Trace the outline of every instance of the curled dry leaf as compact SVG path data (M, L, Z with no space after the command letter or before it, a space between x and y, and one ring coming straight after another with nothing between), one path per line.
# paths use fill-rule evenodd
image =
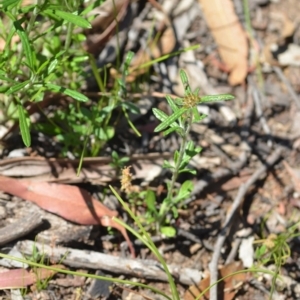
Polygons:
M131 252L132 256L135 256L134 248L130 240L124 227L112 220L112 217L116 217L118 213L109 209L96 199L90 195L87 191L76 186L74 186L44 182L37 182L29 180L19 180L7 177L0 176L0 190L34 203L47 211L57 214L67 220L84 225L95 225L110 226L115 228L121 232L127 242Z
M234 299L237 290L241 285L241 283L245 282L247 278L246 273L242 273L238 274L235 274L226 278L220 283L218 285L218 299L230 300ZM204 279L196 286L196 285L189 287L184 296L184 300L193 300L202 292L209 287L210 281L210 276ZM220 278L222 278L243 269L242 262L234 262L224 266L220 270ZM209 289L203 297L199 298L199 300L205 299L209 299Z
M248 46L246 33L239 21L234 9L233 2L230 0L199 0L203 13L217 45L220 56L226 67L230 73L228 81L229 81L230 85L235 85L243 83L248 73Z

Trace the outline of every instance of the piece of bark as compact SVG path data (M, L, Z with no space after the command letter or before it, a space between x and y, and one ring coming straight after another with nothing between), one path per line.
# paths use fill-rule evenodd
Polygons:
M17 220L13 223L6 226L2 228L0 228L0 246L4 245L14 240L24 236L31 232L32 230L36 228L40 225L42 224L42 220L40 216L36 213L34 214L30 214L21 219Z
M62 262L64 264L72 267L79 268L98 269L107 271L118 274L124 274L136 277L140 277L145 279L149 279L163 281L168 281L167 276L162 267L161 264L153 260L144 260L124 258L92 251L80 250L63 247L51 247L47 245L27 240L25 241L18 242L17 247L24 255L30 255L32 252L33 246L46 257L49 257L53 263L56 261L61 262L61 258L64 258ZM186 268L181 268L175 265L168 265L169 269L176 281L186 285L190 285L200 281L202 277L202 272L194 269Z

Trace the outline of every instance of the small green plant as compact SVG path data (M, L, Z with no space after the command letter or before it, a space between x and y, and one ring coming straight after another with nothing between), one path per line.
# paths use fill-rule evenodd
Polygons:
M293 238L300 236L300 233L294 231L299 230L299 222L294 225L286 229L286 231L279 234L270 234L267 238L254 241L255 244L262 244L256 248L255 257L258 265L267 265L271 263L275 264L275 270L273 275L271 288L270 295L269 299L272 299L273 294L275 290L276 285L276 281L280 273L280 268L284 265L291 254L290 247L288 243Z
M173 236L177 233L172 226L169 226L170 220L166 218L168 213L171 211L175 219L178 214L177 209L181 202L189 197L193 189L193 183L189 180L185 181L180 188L175 187L179 174L184 173L196 174L196 171L188 167L190 161L193 157L201 152L201 147L196 146L189 138L189 134L193 123L199 122L208 116L198 113L197 106L200 103L213 102L217 101L232 100L234 97L228 94L205 96L199 97L199 89L192 91L189 84L188 78L184 70L180 70L180 77L185 90L184 97L173 99L169 96L165 97L173 113L169 116L157 108L153 108L153 114L162 122L155 128L155 132L163 131L163 135L167 135L175 131L181 138L180 150L174 152L173 163L165 160L163 166L171 171L172 175L171 179L167 184L167 197L163 200L159 209L156 208L156 199L151 195L146 202L149 210L156 221L157 227L161 232L167 236Z
M84 38L84 34L74 34L75 27L90 28L90 23L83 16L86 11L80 11L80 1L38 1L37 4L22 6L20 0L3 0L0 5L0 11L5 17L0 21L1 33L0 38L6 42L0 57L0 76L1 84L0 93L3 112L7 119L15 119L19 121L22 138L25 145L29 147L31 143L30 130L30 121L26 107L31 103L41 102L47 92L64 94L80 102L89 101L86 96L78 92L84 73L82 69L82 62L88 60L88 55L79 46ZM62 35L66 36L64 42L60 39Z
M101 1L95 1L82 10L82 1L43 1L39 0L36 4L22 6L21 0L5 0L0 2L0 12L5 16L0 21L0 40L5 41L4 49L0 54L0 108L2 112L0 119L1 124L11 120L18 121L23 142L27 146L31 145L30 128L54 137L61 143L63 157L70 151L76 157L87 155L96 156L107 141L115 135L114 127L111 123L112 113L116 110L124 114L131 128L139 135L137 130L128 118L128 111L136 114L140 110L127 99L127 90L126 77L129 71L129 66L133 56L132 52L127 53L123 64L120 68L121 78L114 81L112 91L108 93L106 89L107 81L107 69L98 71L94 58L85 51L83 42L85 38L84 32L80 33L79 29L86 29L91 27L90 22L86 19L87 13L97 6ZM92 103L82 92L84 83L89 74L85 71L87 63L90 63L92 71L101 92L100 98ZM75 101L68 104L59 106L54 110L43 111L42 101L49 95L54 95L58 93L73 98ZM35 124L31 124L27 108L33 104L37 104L44 118L39 119Z
M31 256L27 256L25 257L28 262L38 263L39 264L43 265L48 264L48 259L46 259L43 253L40 253L34 243L32 251ZM36 283L35 284L38 291L39 289L39 291L47 288L49 282L52 278L52 276L47 277L49 278L44 279L40 278L40 273L38 268L34 267L33 266L32 271L35 275L37 279ZM24 296L26 293L26 288L24 291Z
M119 174L119 172L129 160L129 157L120 157L116 151L112 151L111 156L112 162L111 160L110 167L111 165L114 169L115 168L117 174Z

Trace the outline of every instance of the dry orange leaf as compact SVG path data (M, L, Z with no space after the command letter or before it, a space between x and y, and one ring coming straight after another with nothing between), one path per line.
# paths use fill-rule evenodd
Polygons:
M245 272L244 273L236 274L228 277L218 284L218 299L229 300L233 300L237 290L241 283L245 282L247 277ZM192 286L186 291L184 296L184 300L193 300L210 285L210 276L204 279L196 286ZM243 269L243 266L241 262L234 262L225 266L220 269L220 278L227 276L233 273ZM205 299L205 300L209 299L209 289L202 298L198 300Z
M35 283L39 280L47 279L48 278L54 275L56 272L54 271L42 268L37 268L34 272L23 269L20 269L10 270L0 273L0 290L7 289L26 288L26 287ZM53 267L62 269L65 266L59 265L53 265Z
M199 0L204 15L208 26L210 29L217 45L220 57L230 73L228 81L229 81L230 85L235 85L243 83L248 73L248 46L246 33L239 21L234 9L233 1L229 0Z
M28 180L20 180L2 176L0 176L0 190L19 197L36 204L45 210L58 215L69 221L84 225L95 225L110 226L115 228L121 232L127 242L131 252L132 256L135 256L133 246L124 227L123 227L111 219L119 214L118 213L109 209L96 199L90 195L87 191L76 186L44 182L39 182Z

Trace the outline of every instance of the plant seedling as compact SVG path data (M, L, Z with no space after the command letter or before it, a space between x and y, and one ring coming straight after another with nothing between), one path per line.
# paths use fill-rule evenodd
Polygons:
M197 123L204 119L207 115L198 113L197 105L201 103L231 100L235 98L229 94L211 95L199 97L199 89L192 91L190 87L187 75L184 70L180 70L180 77L185 90L184 96L173 100L170 96L166 96L166 100L171 108L173 113L169 116L157 108L153 108L153 112L156 117L161 123L155 128L154 132L161 132L165 135L175 132L182 138L181 142L180 149L174 152L173 164L165 160L163 166L171 171L172 175L171 179L167 184L167 195L158 211L152 203L148 206L150 211L153 211L153 215L156 216L157 228L159 231L167 236L174 236L176 233L175 228L168 226L169 221L166 218L168 212L172 211L174 218L178 217L177 208L180 203L189 197L193 189L193 183L189 180L184 182L178 190L175 186L179 174L186 173L196 174L196 171L189 168L188 164L193 157L201 152L201 147L196 146L193 141L189 140L189 135L192 123Z

